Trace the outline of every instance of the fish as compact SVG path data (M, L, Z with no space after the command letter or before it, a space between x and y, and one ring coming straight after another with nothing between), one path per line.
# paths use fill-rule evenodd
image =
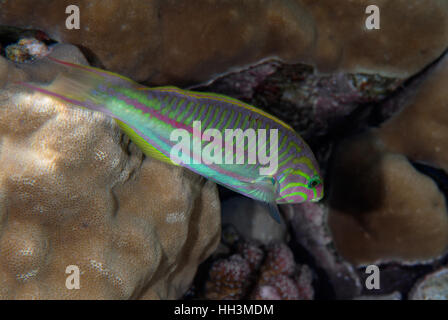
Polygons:
M320 201L324 195L323 179L316 159L311 149L298 133L290 126L278 118L256 107L236 99L220 94L187 90L172 86L147 87L119 74L89 66L80 65L48 57L54 63L64 66L65 70L50 85L40 85L32 83L21 83L22 85L70 104L102 113L113 118L121 129L141 150L147 156L175 166L179 165L238 193L266 204L272 217L279 222L280 214L277 205L302 203L306 201ZM272 168L266 166L267 153L275 164ZM240 140L231 134L239 131L244 134ZM220 155L228 161L216 161ZM173 133L183 133L178 135L173 140ZM255 156L249 162L250 154ZM226 139L229 132L231 139Z

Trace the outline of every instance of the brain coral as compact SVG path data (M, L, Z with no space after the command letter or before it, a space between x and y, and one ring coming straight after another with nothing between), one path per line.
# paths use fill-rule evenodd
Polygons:
M341 1L336 4L334 0L265 0L247 1L231 0L227 1L217 0L192 2L184 0L155 0L151 1L129 0L124 7L121 1L77 1L81 13L80 30L68 30L65 25L66 16L65 9L73 1L65 0L5 0L0 2L0 24L40 29L56 40L79 45L107 69L132 77L136 80L157 83L181 84L202 82L231 69L243 67L269 57L277 57L288 63L304 62L314 65L321 71L367 72L403 78L415 73L437 57L448 47L448 2L441 0L420 1L416 0L367 0ZM372 4L378 5L381 13L381 30L369 30L365 29L366 7Z
M213 252L220 239L220 205L215 184L179 167L174 167L143 157L141 152L122 134L116 124L101 114L68 106L39 94L27 92L21 88L11 87L0 92L0 298L13 299L128 299L177 298L187 290L199 264ZM80 271L80 289L66 289L66 268L70 265L78 266Z
M426 164L447 171L448 99L446 88L446 81L448 74L448 57L445 56L401 94L391 101L389 105L395 105L399 112L377 129L372 129L367 133L347 140L338 149L335 156L330 197L331 212L329 221L337 248L350 261L361 264L383 261L400 261L412 263L434 259L445 253L448 247L448 218L445 197L432 178L416 170L408 160Z

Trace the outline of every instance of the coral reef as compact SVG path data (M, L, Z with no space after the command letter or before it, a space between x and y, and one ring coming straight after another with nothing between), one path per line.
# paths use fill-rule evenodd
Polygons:
M268 61L248 69L227 75L204 86L194 88L199 90L218 92L244 99L254 105L261 106L284 119L311 142L318 136L331 135L336 128L345 122L348 114L354 110L382 100L400 84L400 80L384 78L377 75L349 74L320 75L314 73L312 68L302 65L287 65L274 61ZM314 258L316 264L326 272L334 292L328 297L351 298L361 294L361 284L355 269L341 258L335 249L331 234L327 229L327 206L320 204L305 203L297 206L280 206L286 214L286 225L291 225L296 239ZM251 200L235 197L223 201L223 225L230 225L246 239L258 239L267 245L266 236L273 237L278 232L282 234L281 229L267 216L267 208L255 205ZM322 170L326 171L325 165L331 150L331 146L317 144L318 157L322 165ZM236 233L225 229L224 234L235 241ZM275 291L272 287L262 291L267 294ZM221 247L219 252L228 253L225 247Z
M237 250L246 261L248 262L251 272L256 272L254 271L260 270L259 269L264 258L264 252L260 247L256 245L256 242L247 242L243 241L245 242L239 242L237 245L238 249Z
M263 282L268 282L276 276L281 275L289 276L292 275L295 269L295 264L294 257L290 249L285 244L281 243L279 244L275 244L268 246L265 260L261 268L260 273Z
M260 269L259 279L252 294L252 298L257 299L271 299L265 294L267 289L270 292L275 292L281 300L311 300L314 296L314 291L311 285L312 279L311 269L305 265L300 266L298 271L293 255L289 247L282 243L277 244L273 244L267 247L267 253L263 264Z
M416 0L376 1L358 0L334 5L334 1L286 0L241 2L236 0L228 1L210 1L193 3L183 0L159 1L149 1L130 0L125 7L120 1L94 2L83 0L77 2L81 13L80 30L68 30L64 22L68 16L65 12L66 6L73 4L67 0L7 0L0 3L0 24L28 27L45 31L54 40L79 45L103 66L112 71L127 75L138 81L149 81L154 84L190 84L204 82L217 75L255 63L270 57L277 57L287 63L301 62L316 66L318 70L326 72L342 71L376 73L387 76L405 78L417 72L440 55L447 48L448 36L447 2L443 0L430 0L423 2ZM381 10L381 30L369 30L365 29L366 7L375 3Z
M447 299L448 218L446 201L448 194L447 95L445 85L448 73L448 18L447 0L356 0L336 4L330 0L185 1L181 0L127 1L126 7L118 0L103 2L77 1L81 14L80 30L67 30L65 23L68 0L2 0L0 10L0 299L172 299L182 297L193 299L302 299L327 298L367 300ZM279 225L269 217L267 206L220 189L222 211L216 185L188 171L146 158L110 118L62 103L18 86L19 81L49 82L63 69L46 59L46 55L82 64L90 64L116 72L148 85L175 85L192 89L220 93L241 99L283 119L305 138L315 153L325 177L326 197L323 202L280 206L283 221ZM363 286L367 276L364 267L373 263L381 266L381 289L372 292ZM381 9L381 30L367 30L365 6L374 4ZM66 286L67 266L79 266L81 289L69 290Z
M353 266L343 259L340 256L334 247L332 236L327 226L328 207L324 204L310 203L303 203L305 204L285 206L285 215L294 232L294 239L312 255L317 266L323 269L328 277L335 297L341 299L346 299L354 297L360 294L361 290L361 285L360 280Z
M350 138L339 147L335 154L330 202L332 208L329 222L337 248L344 257L357 264L392 261L411 263L431 261L445 253L448 247L448 221L445 198L435 181L424 173L417 170L407 159L447 170L446 153L448 146L446 142L447 130L446 108L448 97L444 86L448 73L448 57L444 57L424 75L387 106L397 104L395 115L378 129L372 129L366 134Z
M244 100L286 121L308 141L327 134L336 126L343 122L358 106L381 101L401 84L403 80L376 75L343 73L336 73L328 75L317 74L312 67L302 64L287 65L275 60L270 60L239 72L229 74L212 82L206 86L193 87L198 90L217 92Z
M210 279L206 284L206 293L205 297L208 299L233 300L241 299L244 295L248 284L247 280L250 276L251 271L249 262L245 260L240 254L235 254L226 259L222 259L215 262L210 270Z
M0 280L1 286L0 297L4 299L170 299L180 297L190 285L198 265L214 251L220 239L220 204L215 184L179 167L174 167L143 157L141 151L122 134L117 125L104 115L66 105L40 94L27 91L23 87L7 85L0 93ZM30 79L47 61L39 61L22 69L14 66L0 57L0 67L17 72L12 79L1 74L3 84L23 76L24 80ZM66 286L66 267L76 265L80 271L80 290L69 290ZM44 78L53 76L58 70L52 69L40 75ZM61 51L72 49L62 46Z
M319 204L309 203L291 206L281 206L286 224L292 226L293 237L312 257L315 264L325 272L332 287L325 289L329 297L369 299L399 299L406 296L412 283L428 270L419 268L402 268L401 264L429 263L445 254L447 247L447 217L443 186L419 166L416 161L443 168L445 108L446 95L442 89L446 75L442 73L445 58L427 72L408 82L387 78L362 74L340 74L324 75L314 74L312 68L302 65L287 65L274 61L265 62L247 70L227 75L198 89L205 91L214 91L238 97L269 110L287 121L311 141L321 135L331 143L329 148L318 141L317 147L322 149L324 156L320 158L323 172L327 171L326 160L331 152L333 159L328 182L329 200ZM384 263L392 261L400 262L395 267L381 266L381 273L384 278L381 291L374 296L367 296L370 292L363 291L363 271L356 266L373 263ZM254 212L254 208L238 211L239 204L224 210L223 221L228 211L238 222L231 223L245 237L254 239L248 230L245 220L244 216L233 212ZM281 295L274 285L263 284L247 290L252 298L280 299ZM349 137L332 154L331 145L342 134L351 134L391 117L380 129L369 129L367 133ZM407 122L417 139L409 140L407 134ZM239 239L234 232L228 232L234 242ZM220 253L229 254L229 250L224 248ZM330 210L330 226L326 221ZM428 151L425 158L422 151ZM387 96L395 90L391 98Z
M208 278L205 285L205 299L228 299L235 300L245 298L260 300L310 300L314 298L314 290L312 285L313 275L311 269L306 265L296 265L293 254L288 246L283 243L272 243L267 246L262 246L254 242L248 242L241 240L236 246L236 252L226 258L220 258L214 261L208 273Z

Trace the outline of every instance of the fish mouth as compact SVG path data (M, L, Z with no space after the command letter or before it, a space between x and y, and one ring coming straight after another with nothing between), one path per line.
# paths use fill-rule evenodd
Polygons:
M318 202L324 198L323 193L322 191L322 195L319 197L314 198L308 201L313 202Z

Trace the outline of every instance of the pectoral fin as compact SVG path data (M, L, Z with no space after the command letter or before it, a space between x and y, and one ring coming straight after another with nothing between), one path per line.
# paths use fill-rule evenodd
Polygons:
M270 176L265 176L258 178L252 182L253 187L248 193L255 199L268 203L275 203L277 196L278 184L275 178Z
M274 177L270 176L264 176L259 178L253 182L254 186L250 193L253 197L261 201L267 205L269 210L270 215L276 222L281 223L281 217L279 212L278 207L275 201L279 190L279 185L277 181Z
M277 223L281 224L282 220L281 219L280 213L278 207L276 203L270 202L272 203L268 203L269 211L270 215Z

